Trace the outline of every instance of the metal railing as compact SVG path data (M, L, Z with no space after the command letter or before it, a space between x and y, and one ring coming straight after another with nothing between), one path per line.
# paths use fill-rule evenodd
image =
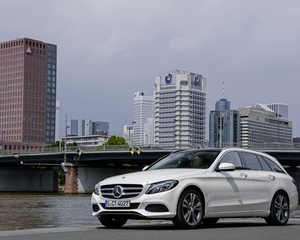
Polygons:
M82 152L91 151L128 151L132 148L139 148L143 151L144 150L171 150L190 149L192 145L167 145L169 146L157 145L144 145L140 146L136 145L132 146L126 145L110 145L78 147L79 146L67 146L64 152L64 147L44 148L17 149L11 150L0 150L0 155L28 154L53 153L76 152L79 148ZM222 143L222 148L227 147L236 147L257 150L262 150L266 149L271 150L300 150L300 143L285 143L275 142L273 143L228 143ZM214 144L205 143L205 144L197 146L197 148L220 148L220 145Z

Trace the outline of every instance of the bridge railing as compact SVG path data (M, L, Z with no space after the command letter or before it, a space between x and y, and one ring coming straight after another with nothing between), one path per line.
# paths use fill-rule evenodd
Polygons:
M300 143L292 143L272 142L270 144L270 142L248 143L230 143L224 142L226 143L222 143L222 148L227 147L236 147L250 149L254 149L252 150L259 149L261 150L266 149L300 149ZM206 143L204 146L204 148L219 148L220 146L220 144L214 144Z
M3 155L22 154L26 154L45 153L53 153L62 152L60 153L69 152L75 152L79 150L84 151L121 151L128 150L129 152L130 147L127 145L105 145L103 146L88 147L68 146L66 147L66 151L64 151L64 147L57 147L37 148L22 149L6 150L0 150L0 154Z
M64 147L57 147L53 148L49 147L45 148L16 149L12 150L0 150L0 155L26 154L51 153L57 153L62 152L60 153L68 152L66 153L74 152L78 151L79 147L82 152L93 151L128 151L132 148L139 148L143 151L144 150L178 150L196 148L219 148L221 145L213 144L206 143L200 146L194 146L188 145L177 147L179 146L167 145L169 146L155 145L132 146L124 145L106 145L90 147L67 146L64 152ZM239 147L248 149L261 150L267 149L271 150L290 149L300 150L300 143L285 143L275 142L273 143L257 143L251 144L240 143L242 144L236 143L223 143L221 147Z

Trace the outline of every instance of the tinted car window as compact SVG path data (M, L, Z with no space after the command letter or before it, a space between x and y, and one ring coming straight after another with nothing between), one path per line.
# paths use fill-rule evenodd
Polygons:
M258 160L258 159L255 154L243 152L240 153L243 159L244 164L246 169L251 170L262 170L262 168Z
M264 157L262 157L258 155L255 156L257 156L262 167L263 171L272 171L272 169L270 167L263 158Z
M237 152L228 152L230 153L226 153L222 158L218 165L218 166L222 163L231 163L235 165L235 169L237 170L242 169L242 165L241 160Z
M272 170L276 172L285 173L278 165L271 160L265 157L264 158L268 164L272 169Z
M175 168L199 168L206 169L210 167L210 166L214 161L220 152L216 151L201 151L197 150L199 151L185 151L173 153L164 158L150 166L148 170L162 169Z

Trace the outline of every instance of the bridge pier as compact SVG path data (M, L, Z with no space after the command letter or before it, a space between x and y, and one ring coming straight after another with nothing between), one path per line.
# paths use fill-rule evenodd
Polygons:
M90 167L78 166L71 164L74 166L69 166L68 169L63 170L67 170L65 182L65 193L93 193L95 184L104 179L111 176L123 174L138 171L134 169L127 169L105 168L100 168Z
M298 194L298 198L300 202L300 169L295 167L290 167L292 168L288 168L284 169L288 172L289 175L293 177L296 182L297 186Z
M50 169L28 168L19 168L5 167L1 167L0 172L0 191L5 192L58 192L58 178L59 174L58 170Z

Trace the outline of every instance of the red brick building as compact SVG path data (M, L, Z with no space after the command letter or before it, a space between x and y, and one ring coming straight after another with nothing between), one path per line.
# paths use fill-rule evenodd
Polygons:
M51 144L55 141L55 121L57 65L57 46L40 41L27 38L24 38L0 43L0 123L1 145L3 150L13 150L35 148L39 148Z

